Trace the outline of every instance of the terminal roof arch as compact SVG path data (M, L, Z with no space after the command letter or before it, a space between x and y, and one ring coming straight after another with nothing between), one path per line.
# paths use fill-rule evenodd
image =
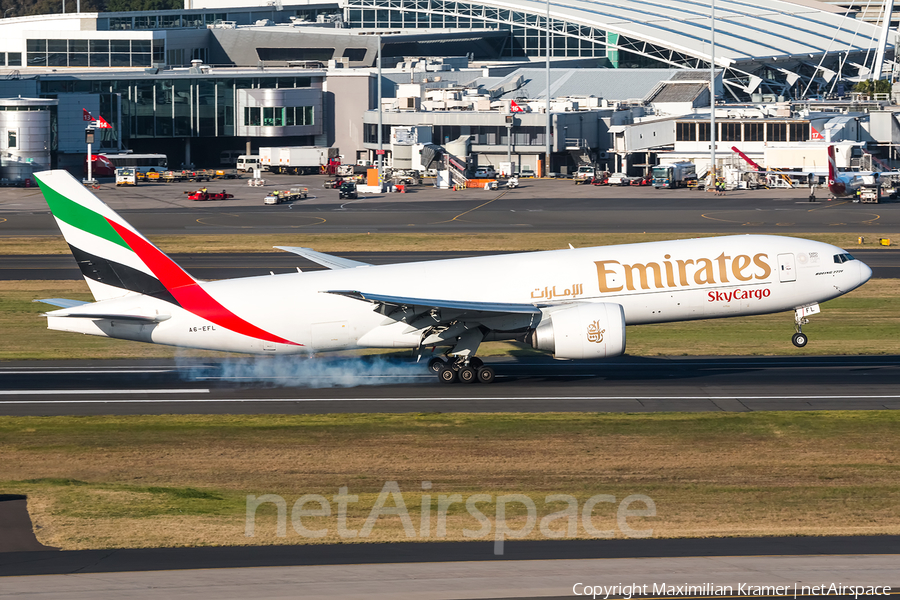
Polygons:
M857 20L840 8L812 0L716 0L716 65L727 69L723 81L731 95L744 97L757 91L788 95L795 84L800 83L794 90L809 90L811 81L819 82L819 90L836 81L835 76L866 75L865 61L874 56L879 30L873 25ZM704 0L550 0L551 31L556 35L573 36L571 24L582 28L574 37L584 37L584 32L604 32L594 38L613 52L619 51L649 59L659 65L694 69L708 67L710 54L710 1ZM535 0L344 0L346 8L373 8L410 13L452 13L481 19L484 23L544 29L547 2ZM497 16L505 11L528 15L527 22L507 20Z

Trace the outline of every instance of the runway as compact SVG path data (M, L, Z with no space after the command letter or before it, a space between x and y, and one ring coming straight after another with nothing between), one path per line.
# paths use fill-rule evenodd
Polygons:
M347 544L340 546L204 548L15 553L0 556L0 574L3 586L0 597L55 598L105 600L124 598L198 598L214 600L285 597L320 598L460 599L509 598L563 598L584 594L584 586L639 585L646 596L656 596L653 585L782 586L789 588L828 584L879 586L883 593L900 584L895 549L898 542L897 536L821 538L759 538L714 540L585 540L566 542L507 542L504 556L494 556L490 542L437 543ZM716 597L698 590L686 593L684 587L681 598ZM725 597L753 595L734 591ZM621 598L626 596L620 591L607 596Z
M85 363L4 363L0 371L0 415L191 414L284 414L446 412L624 412L806 410L875 410L900 408L900 392L896 385L900 371L900 356L827 357L647 358L625 356L603 362L567 362L538 357L488 360L497 372L497 382L491 385L440 384L424 367L407 361L345 357L204 361L108 361Z

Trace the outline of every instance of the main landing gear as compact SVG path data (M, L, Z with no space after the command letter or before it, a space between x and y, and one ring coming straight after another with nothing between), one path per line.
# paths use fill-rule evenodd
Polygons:
M483 361L475 357L468 359L455 359L448 361L435 356L428 361L428 370L438 375L439 382L449 384L458 382L465 383L477 383L489 384L495 381L495 371L490 367L484 365Z

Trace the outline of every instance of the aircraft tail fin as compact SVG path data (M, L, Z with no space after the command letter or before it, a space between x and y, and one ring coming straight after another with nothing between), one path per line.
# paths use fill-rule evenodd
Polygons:
M828 176L829 184L832 184L837 178L837 171L835 154L835 150L833 145L829 144L827 148L828 164Z
M198 282L67 172L63 170L35 172L35 178L65 239L71 250L96 301L124 296L129 293L137 293L155 297L175 303L171 290Z

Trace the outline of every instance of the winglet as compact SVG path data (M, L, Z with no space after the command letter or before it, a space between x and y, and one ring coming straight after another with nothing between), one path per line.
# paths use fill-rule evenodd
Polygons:
M343 269L370 266L370 264L340 257L315 251L310 248L303 247L275 246L275 248L290 252L296 254L316 263L331 269Z

